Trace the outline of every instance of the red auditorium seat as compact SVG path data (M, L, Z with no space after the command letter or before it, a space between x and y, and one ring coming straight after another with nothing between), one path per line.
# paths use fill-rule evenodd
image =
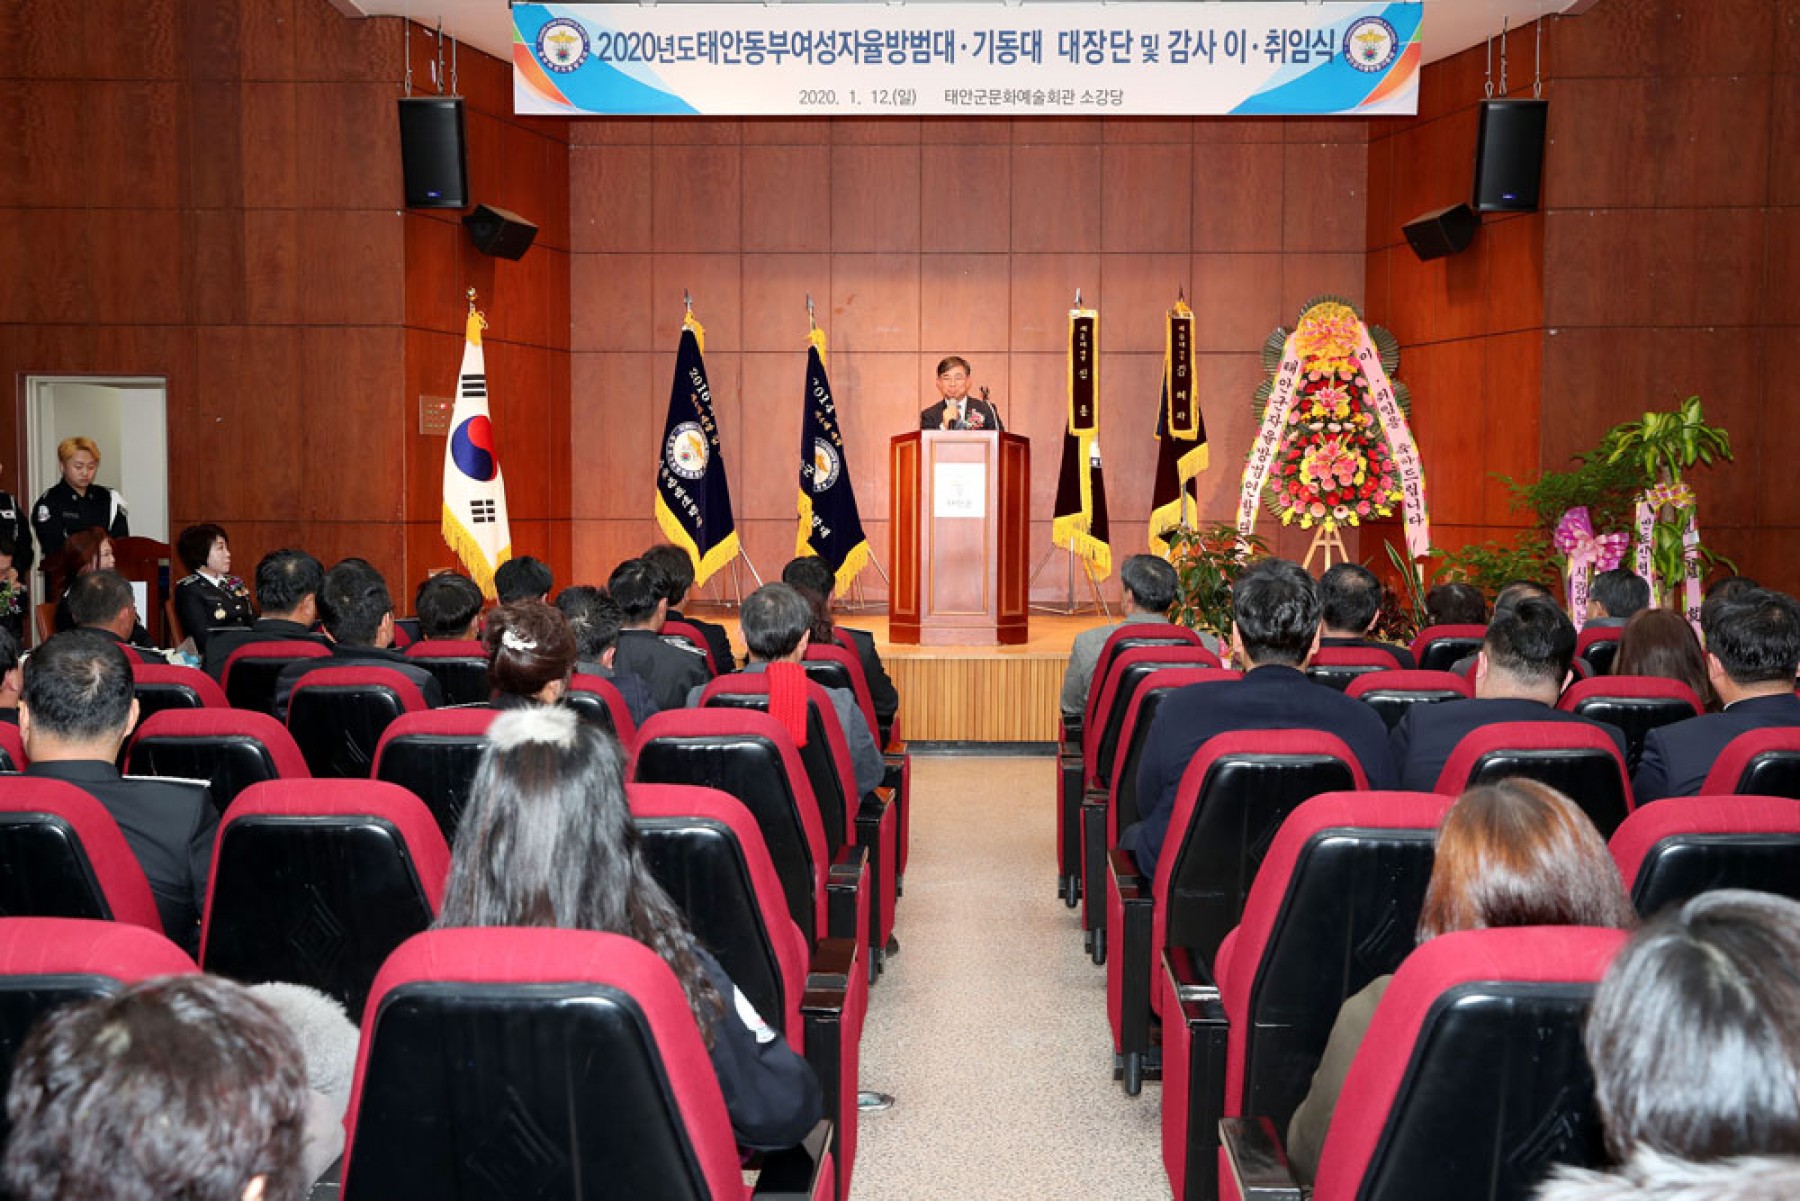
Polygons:
M1732 739L1716 760L1701 789L1702 795L1750 794L1800 798L1800 728L1775 727L1748 731Z
M225 692L212 678L196 668L166 664L151 664L133 661L131 667L140 721L166 709L197 709L207 707L226 708L229 704Z
M1188 949L1167 950L1159 983L1164 1018L1163 1157L1175 1197L1193 1201L1211 1201L1218 1196L1218 1119L1247 1113L1269 1115L1281 1131L1305 1096L1341 1004L1379 975L1392 973L1415 946L1415 929L1432 868L1437 829L1453 800L1436 794L1391 791L1324 794L1304 802L1285 820L1250 890L1242 921L1223 941L1210 971Z
M833 1157L838 1166L840 1194L847 1198L855 1161L860 1041L867 1007L868 976L856 963L856 943L836 938L812 946L787 912L781 883L753 817L737 799L717 790L690 786L634 783L628 787L629 802L644 858L659 882L683 911L696 938L711 951L757 1011L813 1066L825 1090L825 1112L834 1124Z
M1611 835L1634 806L1626 768L1611 737L1597 726L1571 722L1496 722L1465 735L1453 750L1433 790L1454 797L1469 787L1512 777L1526 777L1546 784L1565 794L1584 810L1604 838Z
M1618 650L1623 631L1622 626L1599 626L1588 624L1579 631L1575 657L1587 666L1590 678L1610 675Z
M1641 753L1646 734L1651 729L1702 714L1705 710L1700 699L1685 683L1660 677L1604 675L1575 681L1559 698L1556 708L1616 726L1625 734L1628 748L1627 766L1634 768Z
M1606 1161L1582 1038L1583 1021L1597 984L1627 937L1623 931L1575 927L1524 927L1450 933L1424 943L1403 962L1378 1007L1337 1101L1312 1195L1320 1201L1416 1201L1420 1198L1496 1201L1530 1196L1554 1164L1598 1166ZM1272 1122L1261 1116L1222 1122L1226 1158L1239 1187L1293 1188Z
M1639 915L1647 918L1662 909L1712 889L1731 888L1768 892L1800 899L1800 801L1783 797L1740 795L1703 795L1665 798L1636 809L1614 833L1608 845Z
M720 674L719 666L714 660L709 643L701 630L688 622L680 620L667 620L658 635L666 641L680 642L699 654L704 660L709 676L715 677Z
M789 914L812 943L828 936L854 938L863 957L868 953L871 881L866 849L846 844L842 810L836 811L832 825L824 821L792 739L779 721L760 711L722 708L664 711L645 723L632 762L632 779L646 783L692 784L725 791L747 807L757 824L781 879Z
M22 776L8 779L0 790L0 915L7 917L60 917L115 920L165 933L146 876L111 815L95 798L73 784L59 780Z
M868 850L871 877L877 890L870 906L870 968L878 973L885 957L884 949L893 931L897 885L898 815L891 791L880 790L859 798L846 735L822 686L808 680L807 742L797 752L822 814L843 811L847 838ZM708 682L702 696L702 706L750 708L766 711L769 705L769 677L762 673L737 673Z
M1449 671L1400 670L1363 675L1349 682L1345 690L1347 696L1366 701L1381 716L1391 731L1412 705L1474 697L1472 685L1465 677Z
M140 724L132 736L127 753L127 769L131 774L205 780L215 806L222 811L246 788L255 783L280 778L310 778L310 772L301 753L285 727L266 714L230 708L164 709Z
M405 657L431 672L438 682L446 705L480 704L489 701L492 692L488 679L489 658L483 642L471 640L425 639L415 641L405 648Z
M883 753L885 767L884 786L893 789L897 811L898 841L896 857L897 874L897 894L901 892L898 880L905 873L910 833L910 757L903 742L884 740L861 661L855 652L835 645L828 646L808 644L802 664L809 676L823 686L847 688L857 698L858 706Z
M322 644L297 640L248 643L233 650L221 670L220 681L231 706L272 714L278 679L282 671L293 662L302 659L330 658L330 650Z
M234 802L222 821L212 863L199 959L205 970L247 982L277 980L309 985L339 999L356 1015L383 960L407 938L427 928L438 912L449 868L449 850L424 804L399 786L372 780L281 780L252 786Z
M1307 676L1315 682L1344 691L1352 681L1372 673L1402 670L1399 660L1390 652L1374 647L1320 647L1314 654L1306 669Z
M613 682L604 678L584 673L576 673L572 677L563 703L575 709L582 718L612 732L627 750L636 744L638 730L622 694Z
M619 935L553 929L445 929L409 939L384 965L369 1000L346 1124L349 1136L342 1178L348 1198L551 1195L593 1201L604 1196L656 1197L676 1201L750 1197L717 1079L679 982L655 952ZM823 1201L837 1194L827 1123L821 1123L801 1148L764 1158L757 1189Z
M1429 626L1421 630L1409 646L1419 670L1448 671L1459 660L1479 650L1486 634L1486 626L1475 624L1447 624Z
M1121 849L1111 851L1107 886L1108 1012L1126 1093L1137 1095L1150 1042L1151 1015L1161 996L1153 987L1165 948L1189 948L1201 963L1210 965L1222 940L1239 921L1252 883L1283 820L1304 801L1322 793L1368 787L1358 759L1336 735L1314 730L1260 730L1222 734L1207 740L1193 756L1178 785L1174 808L1153 883L1141 874L1131 853Z
M313 668L296 680L288 699L287 726L306 758L313 775L322 778L369 778L382 731L403 713L421 711L428 707L417 684L396 670L378 665Z
M383 730L376 748L373 778L400 785L424 802L447 843L453 843L486 742L486 732L499 711L487 708L452 708L404 713Z

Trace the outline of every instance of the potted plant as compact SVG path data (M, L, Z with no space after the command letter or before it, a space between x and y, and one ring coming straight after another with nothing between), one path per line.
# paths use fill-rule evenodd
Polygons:
M1265 541L1257 534L1241 534L1233 524L1214 523L1199 527L1179 526L1167 532L1168 558L1178 574L1179 590L1176 606L1170 618L1178 624L1216 635L1223 644L1229 640L1232 620L1231 585L1249 563L1270 553Z

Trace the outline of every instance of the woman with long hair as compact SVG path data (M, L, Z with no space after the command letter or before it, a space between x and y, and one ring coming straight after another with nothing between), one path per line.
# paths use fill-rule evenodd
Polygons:
M1439 832L1434 863L1417 929L1418 943L1455 931L1536 925L1562 925L1630 928L1636 917L1605 843L1587 815L1563 793L1535 780L1515 778L1469 788L1448 811ZM1291 1119L1286 1148L1297 1175L1309 1183L1315 1175L1333 1111L1354 1058L1392 976L1384 974L1343 1003L1308 1094Z
M544 602L526 601L497 607L487 617L482 637L489 654L488 680L493 690L492 707L506 709L557 703L565 693L578 657L578 645L565 614Z
M1624 626L1612 670L1613 675L1653 676L1677 680L1691 687L1707 711L1715 711L1719 705L1710 684L1704 652L1690 624L1678 613L1664 608L1646 608L1633 615Z
M68 604L68 591L78 577L95 571L116 569L112 539L103 528L91 527L71 534L62 545L60 550L45 563L45 570L59 598L53 621L54 631L60 632L73 628L75 623ZM134 646L152 648L156 645L140 620L135 624L128 641Z
M645 865L627 805L622 752L614 739L560 706L540 703L501 714L492 724L454 849L438 927L519 926L590 930L630 936L658 953L680 981L712 1060L737 1140L743 1147L769 1149L797 1144L823 1116L822 1090L812 1069L756 1012L715 959L697 944L683 916Z

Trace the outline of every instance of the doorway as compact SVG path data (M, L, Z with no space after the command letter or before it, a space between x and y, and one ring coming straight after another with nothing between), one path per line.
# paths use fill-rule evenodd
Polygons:
M131 534L169 541L167 458L166 380L160 377L31 376L26 379L26 442L19 503L29 505L61 477L56 446L66 437L82 435L93 439L101 451L101 461L94 481L116 491L127 503Z

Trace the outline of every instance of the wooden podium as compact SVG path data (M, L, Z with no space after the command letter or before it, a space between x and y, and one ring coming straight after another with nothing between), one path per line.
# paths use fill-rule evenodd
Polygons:
M894 566L888 634L893 642L932 645L1021 645L1028 639L1029 439L1006 432L914 431L891 439L890 525Z

